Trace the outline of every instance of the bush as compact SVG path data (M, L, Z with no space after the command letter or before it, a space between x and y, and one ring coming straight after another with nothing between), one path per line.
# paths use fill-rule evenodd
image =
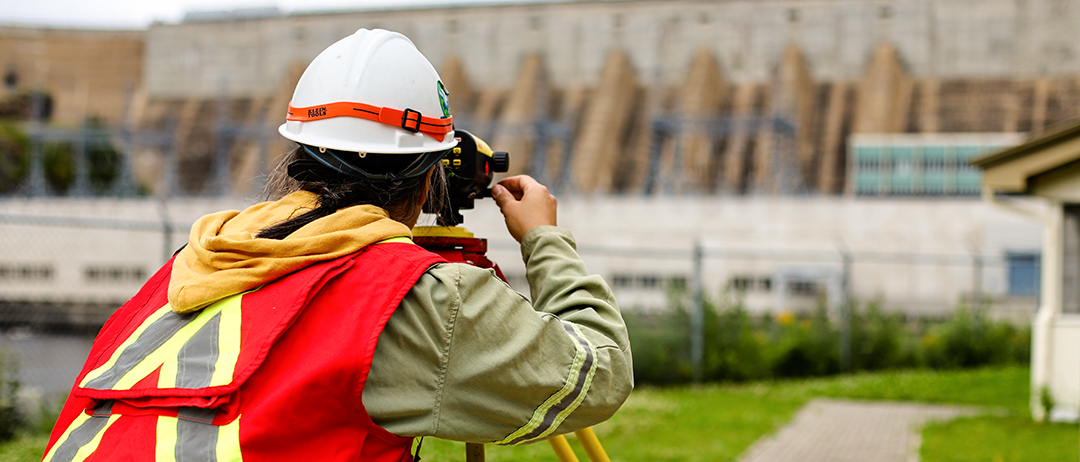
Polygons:
M1007 323L995 322L988 319L978 311L962 306L956 310L949 320L930 329L924 338L923 356L925 365L937 369L948 368L973 367L989 364L1006 364L1027 363L1030 356L1030 329L1021 330Z
M686 338L684 333L686 329L681 326L689 326L689 320L684 311L665 315L654 315L635 312L623 312L633 350L633 363L635 379L638 383L649 383L663 385L689 382L692 378L692 368L689 358L689 347L683 344Z
M903 314L885 312L880 301L869 302L863 309L856 307L850 313L848 356L850 363L845 366L842 356L842 319L828 312L823 303L810 315L797 316L791 313L753 317L738 301L727 301L721 309L709 300L704 306L702 379L711 382L738 382L752 380L822 376L848 371L864 371L920 367L940 369L1028 363L1030 353L1030 329L1022 329L1004 322L994 322L978 312L962 306L945 321L922 320L908 323ZM664 385L690 382L695 375L690 352L690 317L683 294L672 294L672 310L661 313L644 314L635 312L624 312L634 353L634 369L637 382Z
M839 327L829 320L825 306L820 304L811 317L777 330L770 344L775 345L777 349L770 356L772 360L772 377L808 377L834 374L840 372L840 356Z
M88 185L92 193L104 193L119 178L122 154L103 136L104 123L95 118L88 118L84 127L88 136L83 149ZM76 143L66 142L48 143L43 146L43 161L45 176L51 188L58 193L65 193L71 188L75 181L77 158L79 151Z
M8 441L14 438L19 430L23 429L26 422L25 416L19 408L17 396L21 384L14 378L17 367L14 361L6 352L0 351L0 442Z
M14 192L21 185L28 174L29 168L29 157L28 153L29 137L23 130L13 123L0 123L0 193L9 193Z

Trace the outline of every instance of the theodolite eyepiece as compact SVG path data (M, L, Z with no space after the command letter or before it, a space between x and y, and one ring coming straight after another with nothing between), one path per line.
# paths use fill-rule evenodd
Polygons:
M462 130L455 130L455 136L458 140L458 144L441 160L446 169L449 204L442 210L434 210L425 203L424 212L438 214L438 224L442 226L455 226L464 222L460 210L473 208L475 199L491 196L490 185L495 173L503 173L509 170L509 153L500 151L493 151L487 143L469 132Z

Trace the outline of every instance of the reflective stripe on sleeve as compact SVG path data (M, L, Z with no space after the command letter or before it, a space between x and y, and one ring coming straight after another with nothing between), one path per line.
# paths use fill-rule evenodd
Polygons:
M563 388L547 399L541 406L537 408L529 422L502 440L495 443L502 445L514 445L534 442L546 438L580 405L587 393L596 369L596 349L592 344L581 332L578 326L563 321L563 326L575 342L576 353Z

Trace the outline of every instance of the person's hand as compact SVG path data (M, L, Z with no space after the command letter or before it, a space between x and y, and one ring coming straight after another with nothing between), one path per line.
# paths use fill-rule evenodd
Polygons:
M526 175L520 175L506 178L498 182L492 189L492 196L499 207L505 218L507 228L514 239L520 243L523 237L527 232L536 227L546 225L556 226L557 199L549 193L548 189L531 177Z

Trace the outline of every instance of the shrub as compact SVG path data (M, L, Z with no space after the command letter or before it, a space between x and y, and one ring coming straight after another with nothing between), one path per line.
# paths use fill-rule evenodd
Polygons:
M26 420L24 415L18 406L17 396L20 386L19 381L14 378L17 366L13 359L5 351L0 351L0 442L8 441L14 438L17 432L24 427Z
M1030 356L1030 329L1019 329L1009 324L990 320L979 310L973 310L965 306L960 306L946 322L931 328L925 338L923 355L925 365L934 368L946 368L973 367L988 364L1005 364L1026 363Z
M0 193L12 193L21 185L28 174L29 168L29 158L28 154L29 138L27 134L14 123L0 123Z
M704 303L704 326L702 377L704 381L741 381L831 375L845 370L862 371L917 367L952 368L1002 364L1025 364L1030 356L1030 329L990 320L977 311L962 306L946 321L907 322L903 314L885 312L880 301L869 302L864 309L853 305L849 318L849 365L844 365L841 356L842 316L831 315L823 303L810 315L797 316L787 312L757 317L751 316L740 302L722 297L722 307L710 301ZM631 311L625 313L634 353L634 369L637 382L665 385L690 382L695 376L690 351L690 316L685 304L687 298L684 292L671 294L671 310L660 313L643 314Z
M636 382L662 385L669 384L688 383L692 377L692 367L688 356L689 348L684 344L686 340L685 328L690 322L685 312L678 312L661 315L653 315L630 311L623 313L633 351L633 366Z

